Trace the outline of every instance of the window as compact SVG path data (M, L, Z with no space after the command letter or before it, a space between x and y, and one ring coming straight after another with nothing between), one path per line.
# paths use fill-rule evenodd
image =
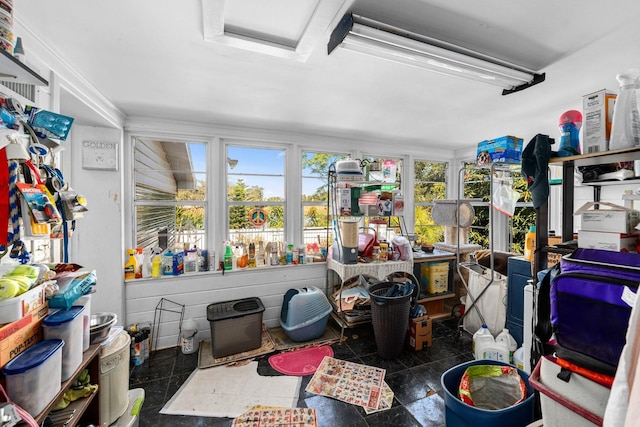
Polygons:
M286 154L284 149L272 149L256 148L233 145L227 145L227 191L228 239L233 244L248 247L251 242L258 248L261 240L265 246L270 242L281 247L284 242L286 218L285 177L285 166Z
M476 199L480 202L474 202L475 216L469 237L470 243L481 244L484 248L489 248L489 229L491 193L491 185L490 178L491 168L473 168L475 163L465 163L463 191L465 198ZM524 247L525 235L531 225L535 225L535 212L532 206L532 200L525 181L517 170L510 169L510 173L513 180L513 187L520 195L513 216L508 219L507 233L509 242L507 250L512 252L523 253ZM494 221L496 215L503 215L494 211ZM494 188L497 182L494 178Z
M135 189L134 204L136 224L136 246L147 249L158 247L162 249L204 248L206 240L206 226L205 222L207 205L206 196L206 147L205 143L175 141L135 137L134 142L134 175Z
M414 201L415 207L414 211L415 219L415 224L414 228L417 241L426 243L430 243L444 241L444 226L435 224L431 215L434 200L443 199L447 199L447 180L446 180L448 164L443 162L435 162L416 160L414 163Z
M303 242L308 250L318 252L323 248L327 248L333 237L328 216L328 176L329 166L339 160L348 157L344 154L303 151L302 156L302 190Z
M391 216L386 216L378 218L371 218L371 212L365 219L364 226L370 226L378 229L378 224L387 223L386 235L379 236L377 238L389 241L393 238L394 234L406 234L408 231L404 219L404 213L398 216L394 207L397 197L401 195L402 185L402 159L395 158L372 156L363 157L363 161L366 165L365 185L361 188L361 197L366 198L368 194L370 195L374 194L378 199L383 201L390 200L390 204ZM373 211L380 211L380 205ZM403 203L401 208L404 209Z

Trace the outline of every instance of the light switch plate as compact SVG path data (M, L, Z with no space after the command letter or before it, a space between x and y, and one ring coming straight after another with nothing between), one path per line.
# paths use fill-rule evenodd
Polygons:
M91 141L82 141L82 165L83 169L90 169L109 170L118 171L118 143L99 142Z

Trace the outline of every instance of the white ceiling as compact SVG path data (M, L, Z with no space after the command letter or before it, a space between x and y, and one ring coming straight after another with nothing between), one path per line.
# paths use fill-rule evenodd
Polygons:
M236 125L389 141L452 149L472 147L479 141L509 134L529 139L539 132L556 136L558 116L567 109L580 109L583 95L604 88L617 90L616 73L640 66L640 3L636 0L585 1L459 0L268 0L202 0L135 0L88 1L84 0L29 0L14 3L16 19L48 44L128 117L153 117L215 124ZM349 11L409 30L448 41L546 73L546 82L518 93L502 97L500 89L338 49L328 56L326 46L330 32L345 13ZM226 29L245 26L254 33L278 33L279 40L306 37L294 56L280 57L252 51L227 36L205 41L205 33L221 28L224 20ZM63 93L61 112L76 117L77 124L100 125L72 96L72 90Z

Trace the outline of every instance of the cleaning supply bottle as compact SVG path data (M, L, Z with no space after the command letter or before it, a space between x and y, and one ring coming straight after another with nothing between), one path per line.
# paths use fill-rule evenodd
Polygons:
M151 277L152 273L151 268L152 268L151 263L151 259L152 251L151 249L147 251L143 251L142 272L142 276L143 278L147 278Z
M266 259L266 255L264 243L263 241L259 241L258 248L257 259L256 264L257 262L257 267L263 267L267 264Z
M136 260L136 264L135 277L136 279L144 277L143 276L143 270L144 252L143 248L137 246L134 256Z
M226 272L233 269L233 261L234 255L232 250L230 244L227 243L225 246L225 251L223 261L223 268Z
M477 347L478 349L480 341L485 341L494 342L493 336L488 328L487 324L482 324L481 328L480 328L473 334L472 345L472 351L475 354Z
M171 250L167 250L162 256L162 274L165 275L174 275L174 269L173 264L174 255L172 251Z
M256 250L255 245L252 241L249 245L248 263L248 267L251 268L256 268L257 264L256 257Z
M503 331L498 334L495 339L496 342L504 342L507 347L509 352L509 356L508 363L514 364L514 353L517 348L517 343L514 337L510 334L508 329L504 327Z
M536 243L536 228L533 224L529 229L525 236L524 258L529 261L533 261Z
M635 68L627 71L616 76L620 86L614 109L612 123L612 127L609 145L610 150L629 148L640 145L640 116L638 95L640 95L640 70Z
M162 258L160 255L160 251L154 251L154 253L152 257L151 266L151 277L154 278L159 278L162 274Z
M563 113L559 118L560 138L560 143L558 153L558 157L577 155L581 153L580 148L579 134L582 124L582 112L575 110L570 110Z
M137 268L137 261L135 257L135 250L129 249L127 251L128 259L124 266L124 279L127 280L135 279Z

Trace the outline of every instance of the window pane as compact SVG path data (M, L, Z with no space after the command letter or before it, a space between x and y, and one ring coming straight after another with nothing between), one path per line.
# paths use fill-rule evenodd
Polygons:
M439 225L434 222L431 215L434 200L446 199L447 195L447 187L446 176L448 164L444 162L414 161L414 179L415 223L414 230L417 235L416 240L423 243L430 243L444 241L444 226Z
M227 195L228 200L265 201L284 201L285 197L285 150L260 149L244 147L228 146L227 153L228 190Z
M229 145L227 149L227 177L228 233L229 239L232 243L246 246L253 242L257 249L261 240L265 244L272 242L280 246L284 243L285 223L285 150L275 149L267 149L233 146Z
M193 247L204 248L206 240L206 157L206 145L202 143L171 141L149 138L134 138L135 223L136 246L146 248L159 247L163 249L177 249L185 247Z
M333 232L328 216L328 175L329 167L337 161L349 157L345 154L306 151L302 153L302 207L303 222L302 239L308 254L319 254L323 248L327 248L334 239Z

